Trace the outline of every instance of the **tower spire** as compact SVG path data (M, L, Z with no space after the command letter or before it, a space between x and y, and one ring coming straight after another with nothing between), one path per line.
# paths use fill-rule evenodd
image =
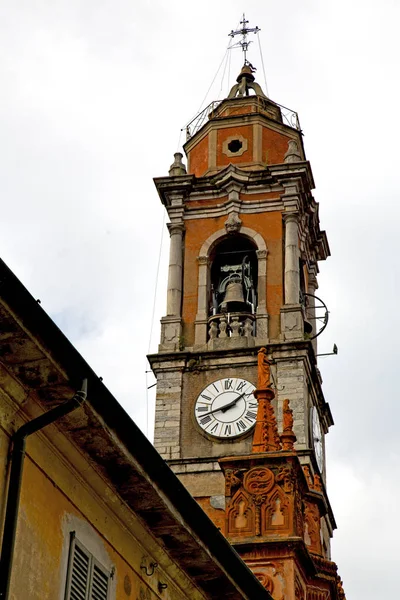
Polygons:
M257 34L260 30L257 26L253 28L248 27L249 21L245 19L245 15L243 12L243 17L241 21L240 20L241 29L236 30L232 30L229 34L230 37L235 38L235 36L240 35L243 37L235 46L241 46L244 54L244 65L248 65L253 68L251 64L247 61L247 54L248 48L251 42L247 38L248 34L251 33Z

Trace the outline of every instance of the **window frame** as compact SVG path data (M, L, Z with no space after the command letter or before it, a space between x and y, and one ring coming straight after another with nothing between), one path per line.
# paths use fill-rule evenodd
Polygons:
M86 589L83 591L85 600L93 600L93 587L95 568L107 579L107 592L104 600L110 600L110 581L112 576L112 572L101 564L91 552L80 541L76 536L76 532L73 530L70 534L70 540L65 591L65 600L72 600L71 594L72 590L74 560L75 556L75 548L77 548L88 558L88 570L86 582Z

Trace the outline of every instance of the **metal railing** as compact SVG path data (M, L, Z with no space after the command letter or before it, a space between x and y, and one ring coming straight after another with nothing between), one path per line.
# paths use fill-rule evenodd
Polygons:
M269 105L275 106L279 108L283 123L294 129L301 130L298 114L294 111L284 106L266 98L259 96L251 96L251 98L257 98L257 104L256 111L268 114L266 107ZM203 126L207 121L215 116L216 109L224 100L216 100L218 101L213 101L208 105L189 122L181 131L186 131L186 141L190 140Z

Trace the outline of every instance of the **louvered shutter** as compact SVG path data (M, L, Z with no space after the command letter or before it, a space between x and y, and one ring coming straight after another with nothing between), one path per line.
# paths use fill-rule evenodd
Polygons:
M90 556L77 542L74 536L72 534L71 539L69 574L67 582L67 589L66 600L87 600L88 596L90 569Z
M75 533L72 533L70 550L66 592L65 600L108 600L109 580L110 576L105 569L101 567L94 558L75 537Z
M90 596L90 600L107 600L108 594L108 588L109 576L95 563L93 567L92 583Z

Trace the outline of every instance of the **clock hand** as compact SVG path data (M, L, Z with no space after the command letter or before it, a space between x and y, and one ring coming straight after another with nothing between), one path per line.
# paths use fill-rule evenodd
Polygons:
M207 414L209 415L219 411L223 411L224 412L234 405L243 397L244 397L245 393L242 393L242 394L227 404L208 412Z

